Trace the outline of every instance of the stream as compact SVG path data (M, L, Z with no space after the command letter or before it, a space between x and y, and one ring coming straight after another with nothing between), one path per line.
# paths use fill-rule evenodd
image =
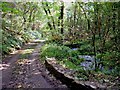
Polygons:
M81 66L82 66L84 70L95 70L95 56L93 55L79 55L79 58L82 58L86 61L81 62L80 65ZM104 70L104 68L101 64L99 67L100 70ZM72 48L72 50L76 51L77 50L79 49L77 48ZM97 63L98 62L101 60L97 59Z
M94 64L95 60L95 57L94 56L84 55L79 55L79 58L84 58L82 59L86 60L81 63L80 62L80 67L81 65L84 69L85 70L94 70L95 68L95 62Z
M93 55L80 55L77 57L82 58L85 60L79 64L81 65L79 66L83 67L84 70L95 70L95 56ZM99 67L100 70L105 73L111 73L114 69L111 67L107 68L109 69L104 68L106 67L100 64ZM77 48L72 48L72 50L77 51L79 49ZM97 63L101 62L100 61L100 59L96 59Z
M82 59L86 60L81 63L80 62L80 67L81 65L84 69L85 70L94 70L95 68L95 62L94 64L95 60L95 56L85 55L79 55L79 58L84 58ZM77 48L72 48L73 51L77 51L79 49Z

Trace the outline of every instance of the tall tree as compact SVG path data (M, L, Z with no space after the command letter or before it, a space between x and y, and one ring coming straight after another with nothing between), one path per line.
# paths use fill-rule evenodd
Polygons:
M64 15L64 3L65 2L61 1L60 11L60 15L58 19L58 26L60 26L61 34L65 33L63 32L64 30L64 26L63 21L64 17L63 19Z

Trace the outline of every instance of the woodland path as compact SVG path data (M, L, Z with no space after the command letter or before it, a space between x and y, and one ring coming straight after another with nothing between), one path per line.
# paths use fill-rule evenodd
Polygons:
M45 67L43 61L41 61L39 56L40 54L40 48L43 44L43 42L39 41L34 41L30 43L29 43L26 45L21 49L16 52L16 53L5 58L0 66L0 71L2 71L2 81L1 86L2 84L2 89L9 88L49 88L60 89L67 88L67 86L62 84L59 80L55 80L57 79L49 73ZM31 53L30 50L33 50Z

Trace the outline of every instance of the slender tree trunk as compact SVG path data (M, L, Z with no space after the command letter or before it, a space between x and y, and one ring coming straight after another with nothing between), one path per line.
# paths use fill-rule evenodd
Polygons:
M76 27L76 12L77 6L77 2L75 2L75 6L74 13L74 27Z
M116 23L116 3L114 1L113 6L113 12L112 21L113 19L112 23L112 27L114 34L114 38L115 50L119 49L117 47L117 43L118 39L117 41L117 36Z
M60 13L60 15L58 19L58 27L60 27L60 31L62 35L64 32L63 26L64 26L63 22L64 10L64 2L61 2Z
M118 16L117 20L118 18L117 28L118 26L118 43L120 42L120 6L118 7L117 8L117 12ZM119 52L120 50L120 44L118 44L118 49ZM118 2L118 5L120 5L120 2Z
M96 56L96 43L95 42L96 40L95 35L96 37L96 32L98 28L97 29L98 25L97 27L98 23L97 17L98 15L98 7L96 2L95 1L94 12L95 13L94 20L94 26L93 39L93 46L94 50L93 48L95 59L95 70L96 72L98 68Z
M63 28L64 25L63 22L64 10L64 2L62 2L61 11L61 34L65 33L62 31L64 31Z
M84 13L85 17L87 21L88 28L87 28L89 32L90 28L90 21L87 16L85 9L83 7L80 3L79 1L78 3L79 5L82 9Z
M51 17L53 25L53 28L56 29L54 19L49 8L47 8L47 10ZM48 7L48 3L46 3L46 7Z
M51 31L53 29L51 23L48 21L47 23ZM45 12L46 15L48 16L48 13L44 6L43 7L43 8ZM42 5L44 5L43 2ZM48 19L49 19L50 18L48 18Z

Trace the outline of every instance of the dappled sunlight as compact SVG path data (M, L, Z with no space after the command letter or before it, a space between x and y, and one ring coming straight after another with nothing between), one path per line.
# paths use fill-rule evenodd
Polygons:
M35 60L36 59L30 59L32 60L26 59L19 59L16 63L20 65L28 64L32 64Z
M54 57L50 58L47 57L46 60L50 61L52 64L56 64L56 59Z
M33 49L26 49L24 50L20 50L20 54L26 54L31 53L35 50Z
M39 42L40 41L41 42L45 42L47 40L38 40L40 39L34 41Z
M35 72L37 73L33 73L36 75L41 74L41 72Z
M29 42L28 45L35 45L37 44L33 42Z
M31 46L28 47L28 49L19 50L15 50L10 53L12 55L19 53L20 54L33 53L31 52L35 49L32 47L36 46L36 43L29 43L27 44Z
M4 70L8 68L10 65L8 64L0 64L0 70Z
M19 65L30 64L32 63L27 59L19 59L16 63Z
M9 2L1 2L2 8L1 12L2 16L2 22L3 29L2 27L0 31L2 34L2 41L0 45L0 49L2 53L2 57L4 58L0 64L0 69L4 75L3 76L3 80L5 83L5 88L12 84L11 81L15 84L15 87L19 88L28 87L23 84L30 84L32 88L36 87L36 88L44 86L47 87L47 83L44 83L44 78L47 82L47 74L51 76L53 75L56 79L50 81L51 83L48 82L48 86L56 83L57 79L68 86L68 88L80 88L80 89L84 87L88 89L91 87L91 89L100 89L111 90L114 88L119 88L120 80L120 46L119 44L120 40L119 15L120 9L119 5L120 3L116 2L111 2L117 0L105 0L105 2L101 2L90 0L39 0L44 2L34 2L15 2L17 3ZM77 84L76 81L80 81ZM94 82L97 85L93 85ZM57 87L57 84L53 86ZM98 85L100 85L106 86L104 87ZM79 83L82 81L84 83Z
M29 63L33 63L36 59L32 59L28 61L31 62Z
M18 53L18 51L16 50L12 52L9 54L13 55Z

